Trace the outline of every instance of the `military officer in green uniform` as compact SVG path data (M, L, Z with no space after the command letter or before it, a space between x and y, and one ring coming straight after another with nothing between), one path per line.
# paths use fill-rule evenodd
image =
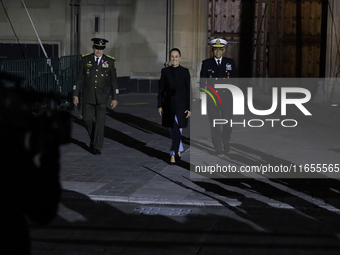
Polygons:
M116 107L118 103L118 93L119 95L117 80L115 58L102 54L106 46L107 40L99 38L93 38L93 53L83 55L77 80L73 88L73 102L76 106L79 102L78 94L82 88L82 95L83 99L82 104L82 116L87 130L91 140L90 147L91 152L95 155L100 155L103 145L106 111L106 107L109 95L111 94L112 98L111 105L112 109ZM83 88L80 87L84 84Z

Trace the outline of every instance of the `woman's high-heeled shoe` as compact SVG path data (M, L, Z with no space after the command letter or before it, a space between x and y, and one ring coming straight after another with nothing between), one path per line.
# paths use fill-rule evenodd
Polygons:
M176 163L175 158L175 156L173 155L171 155L170 160L170 164L174 165Z
M179 160L181 160L181 152L178 152L178 155L175 157Z

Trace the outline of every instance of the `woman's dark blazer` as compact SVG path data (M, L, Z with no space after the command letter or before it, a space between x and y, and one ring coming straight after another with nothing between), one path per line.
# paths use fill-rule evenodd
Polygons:
M180 128L184 128L188 126L188 119L185 112L186 110L190 110L190 104L192 96L191 91L190 74L188 69L181 66L175 67L178 68L176 77L174 77L173 72L174 67L170 66L162 69L161 73L161 77L159 81L158 104L158 108L162 107L163 111L162 118L162 126L169 127L173 127L174 119L176 114L178 120L178 124Z

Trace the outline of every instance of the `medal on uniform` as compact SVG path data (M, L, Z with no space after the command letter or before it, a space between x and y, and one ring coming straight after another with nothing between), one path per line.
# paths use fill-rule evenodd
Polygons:
M109 66L109 65L106 60L103 64L102 62L102 67L104 68L108 68Z
M228 63L227 65L226 63L226 70L232 70L232 65Z
M92 67L91 61L85 65L88 67Z

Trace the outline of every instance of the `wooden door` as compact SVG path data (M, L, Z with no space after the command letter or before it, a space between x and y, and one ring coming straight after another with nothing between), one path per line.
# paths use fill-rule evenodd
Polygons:
M207 44L209 54L207 56L212 56L210 45L208 44L211 39L220 37L228 41L225 56L234 58L238 66L239 72L241 77L319 77L324 75L326 48L327 0L256 0L209 0L209 22Z
M327 13L324 10L325 1L315 0L277 0L271 3L268 9L270 13L268 24L268 45L267 43L269 61L268 66L268 71L269 77L319 77L323 75L325 65L325 61L322 56L325 55L325 33L327 28L324 25Z

